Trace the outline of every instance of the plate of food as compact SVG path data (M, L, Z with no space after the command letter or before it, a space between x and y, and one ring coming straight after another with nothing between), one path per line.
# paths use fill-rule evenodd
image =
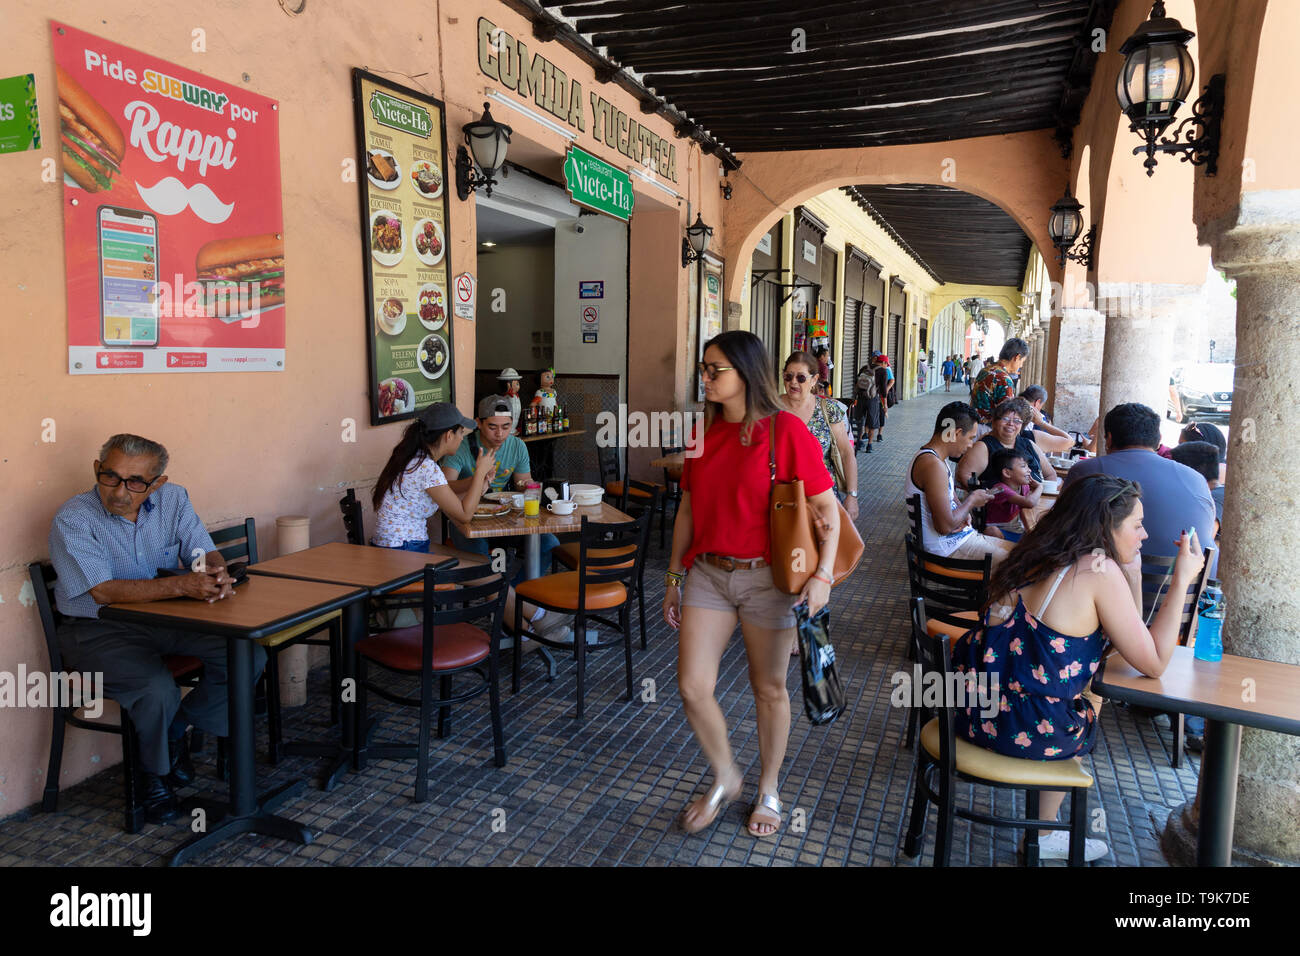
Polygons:
M442 227L436 222L430 219L421 219L416 222L412 240L416 254L422 263L429 266L437 265L443 258L445 250L445 241Z
M418 299L418 317L422 325L431 331L436 331L446 324L445 299L445 291L438 283L426 283L419 288Z
M449 349L447 341L438 332L426 336L420 343L417 352L417 359L420 370L425 377L432 380L440 377L446 372L449 365Z
M371 214L371 250L373 258L381 265L390 267L398 264L404 256L404 233L402 223L398 216L388 210L380 209Z
M401 181L401 171L400 166L391 152L383 149L368 149L367 154L367 177L371 183L380 189L393 190L399 186Z
M443 191L443 175L437 164L427 161L416 161L411 165L409 177L413 187L417 194L424 198L431 199L439 198Z
M484 494L483 497L485 500L500 504L509 504L514 497L514 493L506 491L501 491L497 492L489 492Z
M504 504L495 502L485 502L476 506L473 518L488 518L499 517L509 513L511 509L508 504Z
M378 395L379 412L381 417L386 417L403 414L413 411L415 405L414 390L408 381L401 378L389 378L380 383Z
M406 326L407 318L404 300L396 298L387 298L377 303L376 314L376 322L381 331L389 335L400 335Z

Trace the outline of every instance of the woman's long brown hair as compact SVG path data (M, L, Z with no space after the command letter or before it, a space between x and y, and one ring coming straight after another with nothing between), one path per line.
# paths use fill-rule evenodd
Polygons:
M1142 492L1139 483L1108 475L1098 474L1084 477L1065 488L1055 504L994 569L990 581L986 607L1014 590L1028 587L1064 567L1071 566L1084 556L1107 557L1122 564L1114 542L1114 531L1132 512Z
M742 444L749 445L754 424L779 411L774 371L765 345L755 334L741 330L733 330L719 334L705 343L704 352L713 345L720 349L746 386L745 415L741 423L740 436ZM705 401L705 431L724 410L722 403Z

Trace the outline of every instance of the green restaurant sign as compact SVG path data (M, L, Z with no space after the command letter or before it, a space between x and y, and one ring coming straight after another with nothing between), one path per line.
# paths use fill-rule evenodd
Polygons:
M564 167L566 188L574 202L623 221L629 220L633 207L633 191L630 175L578 147L571 145L567 151Z
M434 123L427 109L375 89L372 93L369 106L374 120L380 124L422 138L429 138Z

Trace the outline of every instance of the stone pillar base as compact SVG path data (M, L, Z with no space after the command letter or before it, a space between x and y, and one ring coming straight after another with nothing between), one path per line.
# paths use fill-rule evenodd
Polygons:
M1196 867L1198 832L1195 800L1177 806L1171 811L1166 824L1160 835L1162 852L1172 867ZM1295 866L1294 862L1278 859L1234 845L1231 862L1235 866L1280 867Z

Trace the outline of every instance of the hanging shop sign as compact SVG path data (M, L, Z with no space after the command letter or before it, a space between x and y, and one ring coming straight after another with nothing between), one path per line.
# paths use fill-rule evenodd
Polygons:
M359 163L366 175L358 176L363 237L370 395L372 426L410 417L431 403L454 401L453 330L448 318L449 297L448 204L445 186L446 148L443 102L359 69L352 70ZM468 318L473 318L474 281L464 273L452 288L459 315L461 282L467 287Z
M0 79L0 153L18 152L39 148L41 143L34 73Z
M580 133L587 131L586 109L590 108L593 138L597 144L604 144L628 157L635 163L674 183L678 182L675 145L592 91L585 100L581 83L539 54L530 54L528 46L485 18L478 20L478 59L480 72L525 99L532 99L537 107L548 112Z
M804 260L809 263L813 264L817 264L817 249L816 245L804 239L802 246L802 255Z
M567 151L563 169L566 189L575 203L624 221L630 218L634 200L630 175L575 146L571 145Z
M285 360L285 270L277 102L57 22L50 23L58 90L64 210L69 370L71 374L215 371L281 371Z
M723 262L707 253L702 261L700 294L698 298L699 313L696 340L697 362L702 362L705 343L723 332L723 308L722 304ZM696 371L696 401L704 401L704 381Z

